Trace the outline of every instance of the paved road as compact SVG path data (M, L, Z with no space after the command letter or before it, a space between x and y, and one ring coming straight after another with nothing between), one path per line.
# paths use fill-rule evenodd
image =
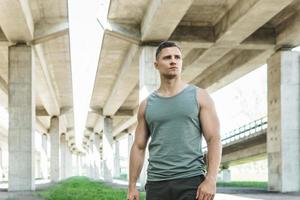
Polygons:
M243 189L231 188L218 188L217 194L216 195L215 200L300 200L300 193L283 193L269 192L264 190L246 189L248 188Z
M241 189L224 187L224 188L219 187L216 195L215 200L300 200L300 192L298 193L280 193L270 192L263 190L258 190L247 188ZM31 192L8 192L2 189L1 191L0 189L0 200L44 200L36 196ZM119 182L113 182L115 183L109 185L118 188L122 188L124 189L128 187L123 183L123 184ZM46 183L41 184L37 185L37 189L43 189L48 187L52 184Z

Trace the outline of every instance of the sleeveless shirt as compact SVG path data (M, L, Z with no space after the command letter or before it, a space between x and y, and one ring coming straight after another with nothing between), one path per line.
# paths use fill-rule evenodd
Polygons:
M205 174L205 168L204 157L202 151L202 131L199 118L199 106L197 96L197 88L193 85L187 85L182 91L175 95L170 97L164 97L154 92L148 95L145 112L145 119L149 130L150 140L148 148L149 150L149 163L147 171L148 181L158 181L192 177Z

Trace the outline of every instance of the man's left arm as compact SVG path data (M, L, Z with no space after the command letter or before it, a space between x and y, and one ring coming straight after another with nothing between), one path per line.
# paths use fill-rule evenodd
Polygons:
M221 160L222 149L220 133L220 125L219 121L214 104L213 100L206 91L202 89L198 89L198 97L200 108L199 116L202 129L204 137L207 143L207 147L208 151L207 150L208 167L207 174L205 179L198 187L196 199L203 200L209 199L209 200L213 199L216 192L216 184L217 176Z

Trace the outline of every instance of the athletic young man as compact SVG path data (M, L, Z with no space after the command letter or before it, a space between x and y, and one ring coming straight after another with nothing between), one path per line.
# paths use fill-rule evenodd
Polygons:
M147 182L145 186L146 192L146 200L213 200L216 192L216 179L221 158L221 145L219 129L219 121L215 109L213 101L205 90L188 84L181 80L182 62L182 55L180 49L175 42L165 41L160 44L156 52L156 59L154 66L160 72L161 84L159 89L151 94L140 104L138 114L138 124L136 130L134 143L131 150L129 172L128 200L139 200L139 193L136 187L137 180L143 165L146 146L149 138L152 137L149 146L149 164L147 172ZM207 174L201 146L203 134L208 146L208 159Z

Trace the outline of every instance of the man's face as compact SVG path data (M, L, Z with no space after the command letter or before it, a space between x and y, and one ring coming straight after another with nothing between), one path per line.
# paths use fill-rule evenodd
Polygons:
M163 76L169 79L171 79L181 74L182 68L182 55L180 50L176 47L170 47L162 49L155 63L154 63L156 68L160 73Z

